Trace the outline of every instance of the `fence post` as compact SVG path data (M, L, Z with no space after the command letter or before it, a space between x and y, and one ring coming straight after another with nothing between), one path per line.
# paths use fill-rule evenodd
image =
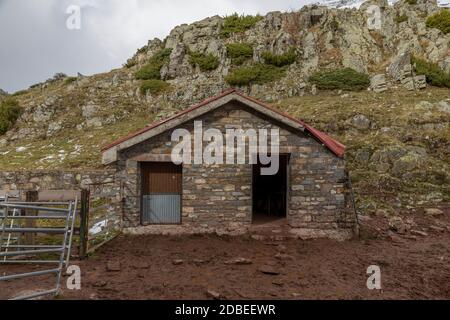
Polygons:
M38 202L39 198L38 191L27 191L25 195L26 201L27 202ZM35 235L36 234L30 233L25 233L25 244L28 245L34 245ZM36 227L36 221L33 219L29 219L25 220L25 227L28 228L32 228ZM34 216L38 214L36 210L26 210L24 215L30 216Z
M88 238L89 226L89 205L90 191L87 189L81 189L81 195L80 218L80 240L79 253L80 259L85 259L87 255Z

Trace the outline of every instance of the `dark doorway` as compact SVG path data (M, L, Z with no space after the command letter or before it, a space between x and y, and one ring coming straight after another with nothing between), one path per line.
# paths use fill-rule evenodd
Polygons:
M288 182L288 171L289 155L279 155L279 171L274 175L261 175L261 167L265 167L259 163L253 166L253 224L259 224L285 218L287 214Z

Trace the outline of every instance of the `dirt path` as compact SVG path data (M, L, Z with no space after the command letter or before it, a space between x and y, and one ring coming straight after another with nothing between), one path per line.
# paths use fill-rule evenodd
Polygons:
M249 237L234 238L209 236L173 237L157 236L119 237L101 249L87 261L72 263L80 265L82 272L82 291L63 290L61 298L66 299L206 299L217 293L224 299L450 299L450 230L430 232L427 236L395 235L386 236L387 223L386 219L378 219L363 229L363 239L344 242L337 242L329 240L267 242L254 240ZM32 289L43 288L53 282L44 276L41 280L32 279L20 282L0 283L0 299ZM379 265L382 273L382 290L369 291L366 286L366 270L369 265ZM0 267L9 273L17 267Z

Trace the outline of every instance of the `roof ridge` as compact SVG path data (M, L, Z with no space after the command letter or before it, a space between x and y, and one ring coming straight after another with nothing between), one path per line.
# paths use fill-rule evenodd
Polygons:
M113 142L101 149L103 152L128 140L139 135L157 127L169 121L177 118L181 116L219 99L234 93L243 98L257 104L274 112L283 117L300 124L315 137L320 141L338 157L343 157L345 150L345 145L334 139L325 133L309 125L302 120L297 119L277 109L272 106L254 98L246 95L235 88L231 88L224 91L220 94L206 99L201 102L181 111L180 112L165 119L159 120L149 124L145 127Z

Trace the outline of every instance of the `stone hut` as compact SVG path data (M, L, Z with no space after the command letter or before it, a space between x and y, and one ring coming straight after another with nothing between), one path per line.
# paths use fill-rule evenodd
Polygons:
M318 130L234 89L231 89L169 118L152 124L109 145L102 150L104 164L116 167L123 186L123 224L126 231L137 233L159 233L164 234L197 233L241 234L249 231L254 225L269 224L273 222L284 223L290 234L302 238L327 237L342 239L351 237L356 224L354 211L350 208L344 157L345 146ZM179 152L180 141L189 152ZM255 140L251 138L253 132L260 135ZM212 156L215 161L207 160L206 154ZM257 148L251 142L258 141ZM190 136L194 142L186 140ZM276 169L269 173L271 167Z

